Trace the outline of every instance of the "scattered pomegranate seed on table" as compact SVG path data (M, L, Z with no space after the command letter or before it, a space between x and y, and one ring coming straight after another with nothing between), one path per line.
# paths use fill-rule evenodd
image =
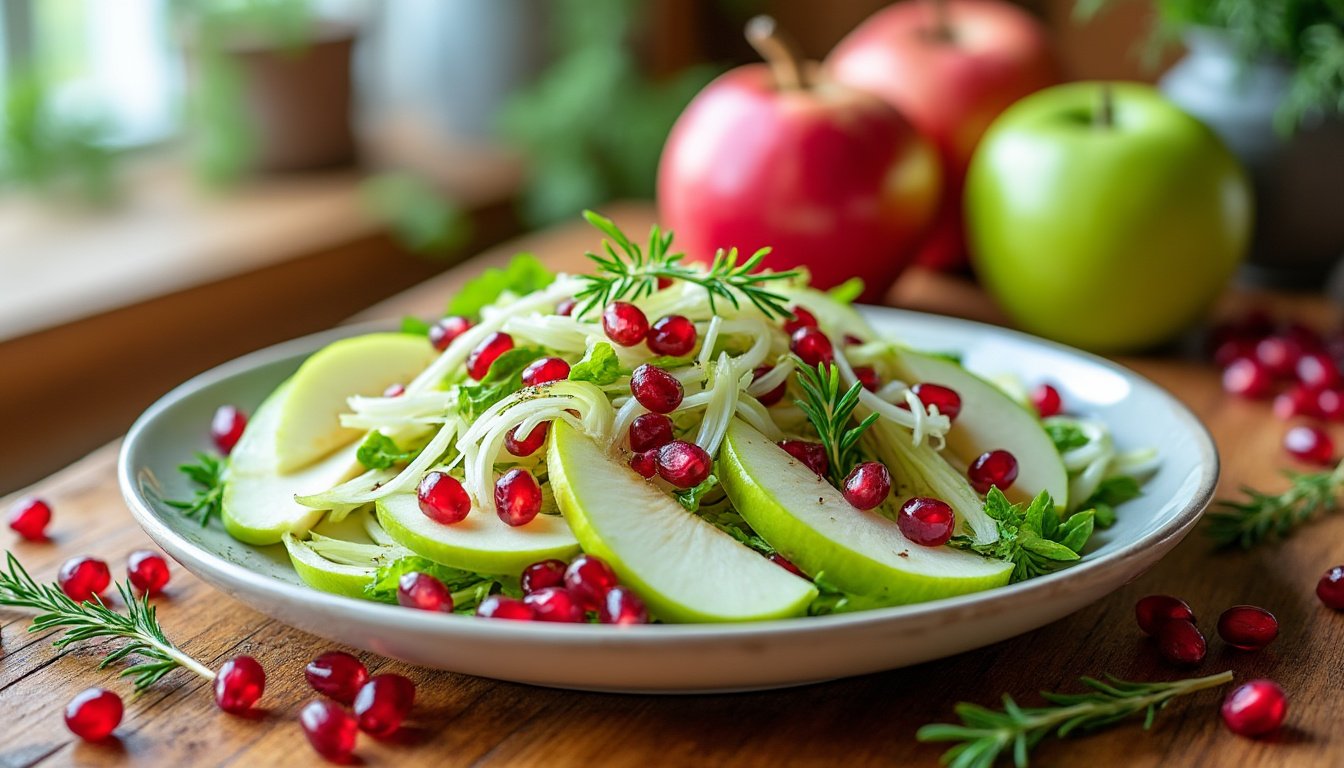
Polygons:
M413 707L416 690L414 683L403 676L395 674L381 674L371 678L360 688L353 705L353 710L359 729L379 739L386 739L395 734Z
M513 468L504 473L496 483L494 497L499 518L508 525L515 527L526 525L534 519L540 511L543 499L542 491L538 482L532 474L521 468Z
M488 618L530 621L536 618L533 609L522 601L505 595L496 594L485 597L478 606L475 615L482 618Z
M1284 437L1283 445L1289 454L1301 461L1322 466L1328 466L1334 463L1335 448L1332 438L1321 428L1311 425L1300 425L1290 428Z
M1154 637L1164 622L1171 620L1195 621L1195 616L1190 606L1180 599L1166 595L1150 595L1142 598L1135 604L1136 621L1143 632Z
M241 655L225 662L218 671L214 683L214 692L216 703L221 710L233 714L247 713L259 701L264 692L266 679L264 671L259 663L251 656Z
M563 586L552 586L529 591L522 601L532 609L536 620L540 621L570 623L582 622L585 618L583 609L571 593Z
M1164 658L1173 663L1183 665L1196 665L1203 661L1207 652L1207 644L1204 636L1192 621L1181 619L1172 619L1161 623L1158 627L1156 635L1158 650Z
M1217 626L1218 635L1230 645L1241 650L1258 651L1269 645L1277 636L1279 629L1278 621L1273 614L1260 607L1248 605L1238 605L1227 609L1221 614Z
M1296 366L1301 353L1300 347L1293 339L1277 336L1272 336L1260 340L1256 345L1254 351L1255 360L1259 362L1271 376L1285 378L1293 376L1296 370Z
M649 411L660 414L668 414L681 405L684 395L683 385L674 377L661 368L645 363L634 370L630 382L630 390L635 399Z
M62 591L72 600L78 603L92 600L95 595L101 595L111 583L110 571L106 562L89 556L80 556L64 561L58 572L57 581Z
M460 336L472 327L473 323L467 317L457 316L446 316L436 321L430 328L428 332L428 338L432 346L439 351L444 351Z
M417 487L417 495L418 505L423 514L436 522L446 525L454 524L464 519L470 511L472 501L459 480L443 472L433 471L426 474Z
M354 716L338 704L329 700L319 699L308 702L301 711L299 717L300 726L312 747L323 757L331 761L341 763L349 761L355 747L358 734L358 725Z
M686 489L695 487L706 480L712 471L712 459L706 451L698 445L680 440L675 440L658 449L657 460L657 471L660 477L677 488Z
M422 610L447 613L455 610L452 594L440 580L429 574L418 572L407 572L398 579L397 600L400 606Z
M42 541L46 540L45 530L52 520L52 513L50 505L41 499L33 497L21 498L12 505L8 513L7 520L8 526L24 539L30 541Z
M781 401L786 393L787 385L787 379L773 389L758 396L757 399L761 404L768 407L775 405ZM753 380L758 380L763 376L773 370L773 366L760 366L755 369L753 375Z
M892 482L890 474L886 466L878 461L861 462L843 479L841 491L844 497L849 504L857 509L867 511L880 506L890 494Z
M1273 387L1273 380L1269 371L1257 361L1247 358L1239 358L1228 365L1223 371L1222 384L1225 391L1231 394L1250 399L1264 398L1271 394Z
M768 559L772 562L797 576L804 578L808 578L806 574L791 561L783 556L776 552L769 555Z
M653 324L647 336L647 347L657 354L675 357L681 357L691 353L697 340L697 332L693 322L681 315L670 315L662 318Z
M244 412L232 405L222 405L217 408L212 417L210 425L210 431L211 437L217 448L225 455L230 454L245 430L248 418Z
M955 516L951 507L941 500L927 497L914 497L905 502L901 507L897 521L902 534L910 541L921 546L936 547L947 543L951 538L955 525Z
M1314 399L1308 404L1308 409L1303 411L1304 415L1316 416L1331 422L1339 422L1344 421L1344 391L1337 389L1323 389L1314 393Z
M1298 358L1295 365L1295 374L1298 381L1308 387L1317 389L1336 386L1342 382L1340 372L1333 359L1328 355L1322 352L1309 352Z
M78 694L66 707L64 713L64 720L68 729L78 737L89 742L98 742L107 739L121 723L124 712L123 702L115 693L101 688L90 688Z
M129 581L139 592L152 596L160 594L169 582L171 577L168 563L163 556L151 550L138 550L129 554L127 568Z
M1337 565L1324 573L1318 582L1315 590L1319 600L1326 606L1337 611L1344 611L1344 565Z
M827 475L829 468L829 460L824 446L815 442L787 439L778 443L779 447L813 471L816 475L823 478Z
M996 487L1002 492L1011 487L1017 478L1019 469L1017 459L1007 450L998 449L981 454L970 466L967 471L967 476L972 486L981 494L987 493L991 487Z
M961 410L962 406L961 398L955 390L942 385L926 382L922 382L914 385L911 390L926 408L936 406L940 414L947 416L950 421L955 421ZM902 405L908 408L903 402Z
M629 440L631 450L638 453L660 448L674 439L674 426L672 420L664 414L646 413L635 418L629 429Z
M803 327L793 333L790 342L790 348L805 364L815 367L821 364L829 364L833 361L834 353L832 343L826 335L815 327Z
M573 560L568 566L564 574L564 584L586 610L596 610L607 593L619 583L616 575L604 561L594 556L583 554Z
M1030 396L1033 406L1041 418L1045 418L1057 415L1062 412L1062 397L1056 388L1048 383L1042 383L1033 389Z
M317 692L343 704L350 705L369 677L367 669L361 661L351 654L339 651L327 651L309 662L305 669L305 677L310 686Z
M633 592L621 586L615 586L607 592L601 602L599 609L599 618L602 623L618 625L643 624L648 623L648 613L643 601Z
M1297 416L1308 416L1315 415L1318 409L1319 393L1301 385L1295 385L1274 396L1272 408L1275 416L1283 420L1287 420Z
M805 328L814 328L818 327L818 322L814 314L801 306L795 305L790 310L790 315L784 322L782 327L785 332L791 335L800 329Z
M1256 679L1239 686L1228 694L1221 707L1221 716L1228 728L1236 734L1251 737L1265 735L1281 727L1287 713L1287 697L1279 684L1267 679Z
M491 366L500 356L514 347L514 341L510 335L502 332L494 332L489 335L476 347L469 354L466 361L468 375L473 379L479 381L484 379L487 375Z
M570 365L563 359L556 357L546 357L537 360L528 365L521 373L521 381L526 386L535 386L549 382L567 379L571 369Z
M549 424L544 422L539 424L523 439L519 440L517 434L518 426L506 433L504 444L507 451L514 456L523 457L530 456L540 449L546 438Z
M612 341L621 346L628 347L634 346L644 341L649 331L649 324L646 316L638 307L627 302L615 301L608 305L602 314L602 324L604 332Z

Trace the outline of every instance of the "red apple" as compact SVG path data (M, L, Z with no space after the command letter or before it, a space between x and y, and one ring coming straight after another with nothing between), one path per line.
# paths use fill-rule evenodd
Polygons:
M843 39L827 58L826 71L835 81L877 93L896 107L936 144L943 162L944 195L934 228L917 258L921 265L954 271L968 264L962 220L962 194L964 178L973 151L989 124L1007 107L1024 96L1059 82L1059 76L1043 25L1017 6L995 0L907 0L878 11Z
M864 300L879 299L912 257L936 210L941 183L936 152L894 108L873 94L816 79L818 68L802 65L774 33L773 21L759 16L748 25L748 38L772 63L742 66L723 74L699 93L674 125L662 155L658 175L658 199L662 223L672 230L691 261L709 261L718 249L736 247L746 256L766 246L773 248L764 265L776 271L802 265L810 271L815 285L824 289L856 276L865 280Z

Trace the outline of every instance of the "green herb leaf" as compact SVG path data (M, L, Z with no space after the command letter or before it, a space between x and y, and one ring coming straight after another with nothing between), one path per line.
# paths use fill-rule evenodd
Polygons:
M546 288L556 277L531 253L521 253L514 256L505 268L488 268L476 278L468 282L448 304L446 314L476 317L482 308L495 302L505 293L520 296Z
M400 325L399 331L404 334L427 337L432 326L429 322L417 316L407 315L402 318Z
M1061 521L1049 492L1043 491L1028 504L1012 504L997 487L991 487L986 499L984 512L998 523L999 540L989 544L975 544L969 537L957 536L949 542L951 546L1014 563L1011 582L1017 582L1055 571L1079 559L1082 551L1093 532L1094 518L1092 511L1081 512Z
M709 492L718 486L719 481L716 475L711 473L703 482L691 488L677 491L675 495L679 503L690 512L696 512L700 507L702 498Z
M615 350L611 344L602 341L590 348L584 358L571 368L568 379L572 381L587 381L600 386L614 383L623 374Z
M197 463L179 465L178 470L199 487L194 496L189 500L165 500L165 504L183 511L188 518L198 518L202 527L206 527L210 521L221 514L222 496L225 482L224 475L227 464L226 459L218 458L199 451L196 455Z
M703 504L695 512L701 517L742 544L766 556L774 554L776 550L770 545L729 505L711 507Z
M1045 430L1054 444L1057 452L1061 454L1088 444L1089 440L1085 433L1078 425L1068 422L1052 422L1044 425Z
M1103 529L1111 527L1116 522L1116 513L1114 507L1138 497L1143 493L1137 479L1129 476L1118 475L1102 480L1094 493L1078 508L1092 510L1095 514L1096 525Z
M1206 533L1218 547L1239 546L1245 550L1266 541L1285 538L1298 527L1318 516L1335 512L1339 507L1339 495L1344 489L1344 461L1331 470L1305 473L1287 472L1291 487L1278 494L1265 493L1249 487L1241 489L1247 499L1241 501L1219 500L1215 511L1207 515Z
M864 292L865 284L861 278L856 277L852 277L842 283L833 287L827 291L828 296L833 300L839 303L846 304L851 304Z
M416 572L426 574L437 579L445 585L453 595L454 611L460 613L470 613L483 598L495 591L502 592L515 597L521 597L521 593L513 583L498 576L483 574L450 567L419 556L406 556L379 568L371 582L365 588L365 596L372 600L388 603L396 603L398 584L403 575Z
M877 413L870 414L854 427L849 428L853 412L857 406L862 385L857 381L845 392L841 394L839 366L819 363L814 368L795 356L797 377L806 399L794 400L814 427L827 454L830 482L837 487L859 461L858 442L864 431L880 418Z
M464 384L459 387L458 411L467 421L473 421L492 406L523 387L521 373L530 363L546 355L545 350L538 347L516 347L501 354L491 365L484 379L476 384Z
M357 459L365 468L379 470L388 469L398 464L405 464L415 459L420 453L420 449L402 450L393 439L376 430L371 431L357 450Z

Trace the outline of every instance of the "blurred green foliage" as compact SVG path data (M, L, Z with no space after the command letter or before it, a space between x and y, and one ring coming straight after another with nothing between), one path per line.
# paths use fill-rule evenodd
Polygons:
M362 182L361 191L366 206L374 216L385 223L404 246L415 253L432 257L443 257L465 242L470 234L470 222L461 209L437 190L427 181L412 174L403 172L388 172L368 177Z
M108 125L96 116L77 117L60 114L56 109L49 81L41 75L27 72L10 77L6 83L3 119L0 123L0 184L26 189L57 198L73 199L86 204L105 205L116 200L115 154L105 143Z

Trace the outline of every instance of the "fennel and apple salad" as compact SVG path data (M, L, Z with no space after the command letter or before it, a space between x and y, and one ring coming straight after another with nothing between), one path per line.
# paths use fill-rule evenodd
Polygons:
M182 469L201 487L195 499L172 503L204 523L218 516L232 537L253 545L284 545L301 580L317 589L426 610L525 620L610 623L747 621L840 612L925 601L996 587L1059 570L1079 558L1095 529L1113 523L1116 505L1134 497L1158 461L1153 451L1121 453L1101 421L1061 415L1056 391L1034 407L1022 382L984 379L964 369L953 354L915 351L910 340L883 339L850 304L860 289L848 283L826 293L809 287L805 273L760 270L764 253L721 252L709 266L689 265L672 248L672 235L653 227L647 242L633 242L605 217L584 214L603 238L591 275L553 275L529 255L469 282L433 324L409 318L400 331L345 338L314 353L247 418L223 407L213 429L226 458L206 456Z

